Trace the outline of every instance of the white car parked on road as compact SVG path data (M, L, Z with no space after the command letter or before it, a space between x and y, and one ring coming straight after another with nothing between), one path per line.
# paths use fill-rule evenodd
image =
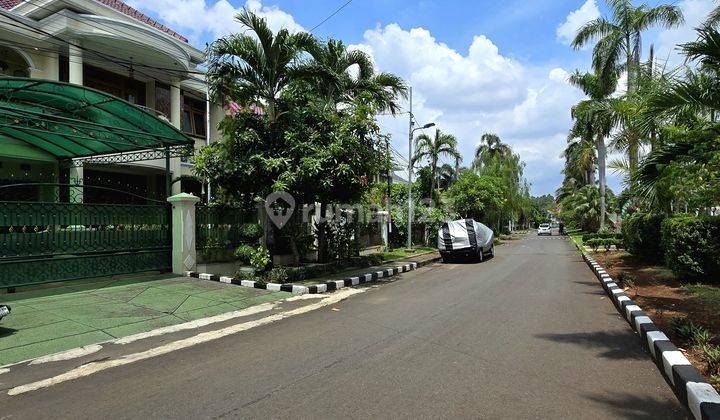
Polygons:
M538 230L538 235L552 235L551 229L549 224L545 223L541 224L540 223Z

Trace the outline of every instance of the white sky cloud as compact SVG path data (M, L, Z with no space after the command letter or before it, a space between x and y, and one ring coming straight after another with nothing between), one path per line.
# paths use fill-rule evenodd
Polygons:
M142 11L149 11L158 16L162 21L175 30L189 37L192 43L196 45L202 34L207 33L211 34L213 39L242 30L242 26L235 20L235 16L241 11L243 7L247 7L267 19L269 27L274 31L284 28L294 32L303 31L303 27L294 20L293 16L283 11L277 6L265 6L258 0L247 0L245 4L239 7L234 7L228 0L219 0L210 5L204 0L135 0L128 3Z
M379 69L396 73L406 79L414 89L414 114L420 123L435 122L440 129L456 135L465 165L470 164L481 135L487 132L496 133L518 153L527 164L526 177L544 192L552 191L563 163L559 156L565 144L566 133L570 123L570 107L581 98L581 93L567 83L568 71L561 68L531 68L503 55L491 40L481 35L476 35L464 54L437 40L426 30L421 28L403 29L397 23L365 31L363 44L352 46L370 53ZM393 135L393 146L407 156L407 117L402 115L397 118L381 117L381 127Z
M595 0L588 0L578 9L573 11L567 16L566 20L557 27L556 34L558 41L564 44L569 45L574 38L577 32L583 25L589 21L600 17L600 12Z
M678 28L660 31L657 35L655 42L657 59L663 61L667 60L669 68L682 64L684 60L677 49L677 45L691 41L696 38L695 32L695 28L699 27L704 22L711 11L717 5L711 0L682 0L676 5L682 10L685 20L685 24Z

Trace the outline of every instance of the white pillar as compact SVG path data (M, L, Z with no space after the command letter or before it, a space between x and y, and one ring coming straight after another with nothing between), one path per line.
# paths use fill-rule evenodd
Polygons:
M148 108L155 110L156 108L156 89L155 80L151 79L145 82L145 97L146 95L145 106Z
M181 121L182 101L181 92L179 86L179 79L173 77L170 84L170 121L175 128L181 129Z
M388 211L380 211L376 214L378 214L378 221L380 225L381 233L382 240L386 251L390 249L389 245L389 241L388 216Z
M195 235L196 231L195 222L195 206L201 199L191 194L181 193L168 198L167 201L171 203L172 207L172 263L173 273L181 275L188 271L195 271L197 262Z
M180 81L176 78L172 78L170 85L170 121L172 125L181 130L182 97L179 85ZM181 165L180 158L172 158L170 166L173 174L173 178L178 178L181 174ZM181 182L172 183L171 192L174 195L181 193Z
M83 85L83 50L75 45L79 45L79 41L72 41L69 45L68 59L69 63L69 82L75 84L79 85Z

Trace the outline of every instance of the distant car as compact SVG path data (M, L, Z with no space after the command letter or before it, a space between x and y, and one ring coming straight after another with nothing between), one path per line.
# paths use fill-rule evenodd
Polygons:
M547 235L551 236L552 234L551 229L549 224L545 223L541 224L540 223L538 230L538 235Z
M10 307L5 305L0 305L0 320L1 320L11 312Z
M468 257L480 262L482 262L486 256L490 257L494 256L494 233L489 227L472 219L462 219L444 223L438 233L438 248L442 258L443 262L449 262L454 260L459 257Z

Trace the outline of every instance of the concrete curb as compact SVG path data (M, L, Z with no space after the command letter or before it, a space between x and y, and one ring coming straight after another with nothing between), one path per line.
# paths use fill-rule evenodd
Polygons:
M687 407L697 420L713 420L720 419L720 396L712 386L704 381L703 377L699 372L635 302L631 300L603 268L574 241L572 242L581 253L585 261L594 273L618 310L634 330L639 335L663 376L682 404Z
M439 260L439 257L417 262L411 262L395 267L348 277L342 280L332 281L310 285L281 284L275 283L262 283L249 280L243 280L235 277L221 276L209 273L185 272L185 276L202 279L237 285L245 287L275 291L281 291L290 292L296 294L314 294L334 291L343 288L376 281L382 278L388 278L404 272L415 270L417 268Z

